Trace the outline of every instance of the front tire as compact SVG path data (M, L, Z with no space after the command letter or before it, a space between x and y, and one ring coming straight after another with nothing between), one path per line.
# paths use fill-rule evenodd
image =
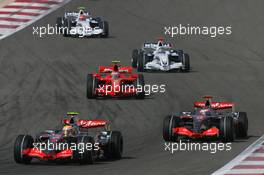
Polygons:
M14 159L16 163L25 164L30 164L32 157L28 157L28 156L23 154L23 151L30 148L33 148L33 144L34 140L33 140L32 136L28 135L19 135L16 139L14 146Z
M169 115L167 116L166 117L163 122L163 139L167 142L177 142L178 140L178 135L173 133L173 128L178 127L179 127L179 124L180 120L177 116Z
M248 122L247 113L245 112L239 112L238 115L237 128L236 128L237 130L236 135L239 137L243 138L247 137L248 127Z
M138 58L137 67L138 72L144 72L145 70L144 66L145 68L145 60L144 53L140 53Z
M63 18L62 17L58 17L56 21L57 28L57 32L62 32L61 28L63 27Z
M220 123L220 136L223 142L230 142L234 141L235 137L235 133L234 128L233 118L229 116L228 116L221 118Z
M188 54L184 53L182 58L182 62L183 68L181 69L185 72L188 72L190 69L190 59Z
M133 68L137 68L138 56L139 58L138 50L136 49L135 48L132 52L132 66Z
M64 21L63 28L63 36L66 37L70 36L70 31L72 27L72 24L70 20L69 19L65 19Z
M136 93L136 98L140 99L144 99L145 97L145 90L144 89L145 85L144 76L141 74L139 74L137 79L136 80L136 91L140 85L141 89L140 87L141 91Z
M105 150L104 151L104 155L106 158L113 159L121 159L123 152L123 138L121 132L117 131L112 131L110 134L110 138L109 143Z
M109 25L107 21L102 21L102 25L103 33L100 35L104 38L107 38L109 35Z
M95 98L96 96L95 88L97 87L97 83L96 78L92 75L94 74L88 74L87 77L87 88L86 90L87 94L87 98L90 99Z

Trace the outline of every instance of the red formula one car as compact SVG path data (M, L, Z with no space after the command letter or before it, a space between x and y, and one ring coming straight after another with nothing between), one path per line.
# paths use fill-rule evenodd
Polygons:
M235 112L234 107L234 103L230 102L212 102L212 96L205 96L205 101L197 102L193 103L195 108L194 112L182 112L177 115L169 115L164 119L163 128L163 137L165 141L177 141L182 138L200 139L205 138L213 138L220 139L224 142L229 142L233 141L237 137L247 137L248 121L246 112Z
M14 158L15 162L22 164L29 164L33 158L51 162L61 163L70 162L78 162L81 164L92 164L96 160L101 158L106 159L119 159L122 157L123 147L123 138L121 132L117 131L111 131L109 127L109 123L104 120L79 120L76 115L78 114L71 112L67 114L72 118L63 120L63 127L58 130L46 130L40 133L33 139L33 137L29 135L19 135L16 139L14 146Z
M106 97L134 97L139 98L141 99L145 97L145 93L144 88L145 84L144 82L144 78L142 74L133 74L132 71L132 67L129 66L125 67L120 65L118 61L113 61L113 64L109 66L99 66L99 73L89 74L87 76L87 98Z

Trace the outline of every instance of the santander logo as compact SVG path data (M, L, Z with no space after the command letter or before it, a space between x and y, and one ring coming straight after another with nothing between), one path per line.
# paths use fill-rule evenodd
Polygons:
M233 103L225 102L212 102L211 105L212 108L218 109L231 108L233 105ZM195 107L205 107L205 102L195 102Z
M220 103L216 102L217 103L213 103L210 105L214 108L220 107Z
M80 126L85 127L93 127L102 126L106 125L107 122L103 120L80 120Z

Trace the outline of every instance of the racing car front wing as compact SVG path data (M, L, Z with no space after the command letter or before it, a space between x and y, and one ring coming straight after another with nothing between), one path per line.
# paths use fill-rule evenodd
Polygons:
M173 134L181 135L182 136L187 136L187 137L196 139L200 138L209 137L218 136L219 134L219 129L215 127L213 127L200 133L197 133L190 130L184 127L175 127L177 128L173 128Z

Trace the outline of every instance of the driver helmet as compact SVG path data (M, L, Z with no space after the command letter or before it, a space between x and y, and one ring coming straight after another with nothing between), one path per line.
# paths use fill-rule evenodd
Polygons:
M163 39L159 39L157 45L159 46L157 47L162 47L164 43L164 40Z
M119 78L119 70L118 65L114 65L113 70L111 74L111 75L114 80Z
M114 65L113 70L114 72L118 72L119 70L118 65Z
M74 134L74 128L72 126L68 125L67 125L62 128L62 132L64 137L73 136Z
M71 125L78 125L79 119L78 115L80 114L77 112L67 112L67 117L69 117L70 118L69 123Z
M85 21L86 20L86 16L82 14L81 14L79 18L80 21Z

